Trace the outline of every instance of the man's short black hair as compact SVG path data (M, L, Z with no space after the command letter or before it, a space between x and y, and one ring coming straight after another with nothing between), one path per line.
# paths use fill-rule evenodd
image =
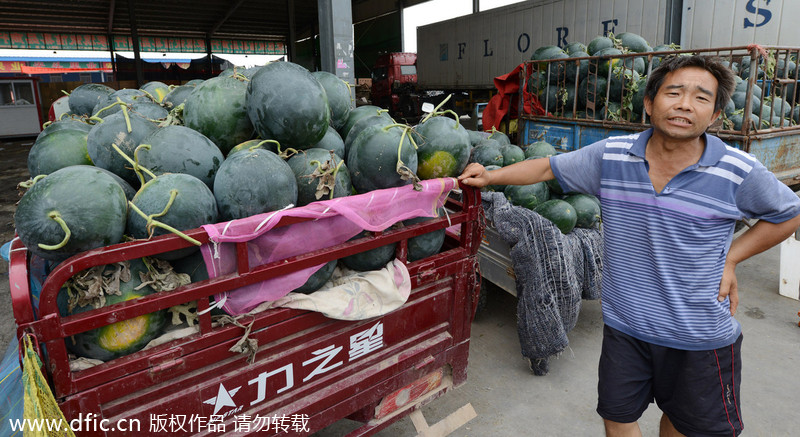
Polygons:
M713 75L718 82L718 86L716 94L715 111L722 110L730 99L735 89L735 81L732 71L721 62L719 58L713 57L696 55L686 56L676 56L675 55L664 58L658 68L652 71L647 82L645 92L645 97L653 101L667 74L683 68L692 67L698 67L704 69Z

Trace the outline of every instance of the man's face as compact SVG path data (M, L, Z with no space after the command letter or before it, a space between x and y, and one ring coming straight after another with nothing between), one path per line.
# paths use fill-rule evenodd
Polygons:
M718 85L717 81L711 73L704 69L697 67L685 67L667 74L653 101L645 98L644 105L654 128L667 137L678 140L697 138L715 121L721 111L714 111L715 102Z

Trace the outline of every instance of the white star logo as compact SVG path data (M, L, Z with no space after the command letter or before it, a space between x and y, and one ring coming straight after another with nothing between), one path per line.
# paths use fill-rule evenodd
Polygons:
M236 405L232 398L236 393L240 390L241 386L235 388L229 391L226 389L222 383L220 383L217 396L210 399L203 401L207 404L212 404L215 406L213 415L217 415L217 414L224 406L236 407Z

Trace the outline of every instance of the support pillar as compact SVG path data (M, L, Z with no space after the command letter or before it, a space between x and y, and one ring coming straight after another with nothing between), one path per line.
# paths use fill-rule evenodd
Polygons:
M322 70L332 73L351 85L351 98L355 99L354 92L355 88L354 63L354 41L352 17L352 8L350 0L318 0L318 9L320 36L320 54Z

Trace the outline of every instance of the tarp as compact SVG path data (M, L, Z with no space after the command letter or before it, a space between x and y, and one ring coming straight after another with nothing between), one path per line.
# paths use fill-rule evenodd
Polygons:
M523 71L525 64L520 64L509 73L494 78L494 83L498 93L491 98L483 112L483 129L490 132L492 128L499 129L501 123L506 114L509 114L510 118L514 119L518 117L520 75ZM523 105L523 110L526 114L545 115L546 112L538 100L536 96L528 92L526 84L523 84L523 94L524 98ZM530 74L526 74L525 77L530 77ZM532 68L529 64L528 68Z

